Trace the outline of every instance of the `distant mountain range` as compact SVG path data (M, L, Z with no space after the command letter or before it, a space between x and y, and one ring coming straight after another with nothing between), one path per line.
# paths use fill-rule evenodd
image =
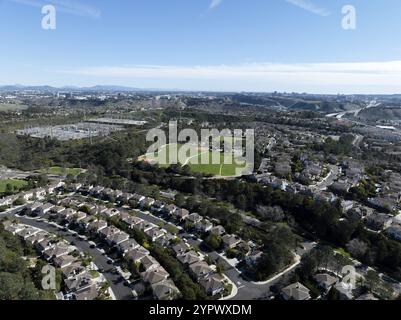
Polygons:
M158 89L142 89L122 86L108 85L98 85L90 87L78 87L72 86L58 87L54 87L45 85L41 86L26 86L17 84L13 85L0 86L0 91L27 91L27 90L31 91L52 92L62 92L66 91L81 92L120 92L157 91L163 91Z

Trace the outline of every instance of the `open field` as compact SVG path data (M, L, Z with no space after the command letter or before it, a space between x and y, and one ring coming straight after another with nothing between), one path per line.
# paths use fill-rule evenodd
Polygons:
M27 185L27 182L23 180L12 179L8 179L6 180L0 180L0 193L4 193L6 190L7 184L9 184L14 188L12 189L16 188L18 190Z
M236 175L236 169L241 168L245 169L245 164L237 164L235 155L232 153L225 155L224 153L217 151L210 151L206 148L197 146L194 146L192 151L182 149L183 145L169 144L161 147L159 151L154 154L146 154L138 158L138 160L148 162L154 164L158 163L160 167L168 167L172 163L170 154L176 149L178 154L182 154L182 158L179 162L181 166L188 165L193 172L195 172L217 176L224 176L224 177Z
M0 103L0 111L15 111L24 110L28 108L28 106L20 104L1 103Z

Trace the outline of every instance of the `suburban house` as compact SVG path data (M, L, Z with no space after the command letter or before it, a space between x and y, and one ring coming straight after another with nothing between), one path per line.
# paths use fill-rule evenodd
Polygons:
M207 219L203 219L199 222L195 223L195 228L197 231L205 233L209 231L213 228L213 224L208 220Z
M180 292L178 288L175 285L172 280L166 280L161 282L159 282L151 285L152 291L155 299L158 300L172 300L176 299L180 296Z
M222 237L222 241L224 245L225 248L233 249L234 248L242 241L238 236L234 235L227 234Z
M142 231L146 233L148 231L156 227L157 227L157 226L153 224L146 221L141 221L143 222L139 223L136 227Z
M84 228L86 230L88 229L91 222L95 221L96 218L92 216L87 215L87 216L82 219L79 220L79 223L78 223L80 227Z
M99 194L103 191L104 187L98 186L91 188L89 192L90 195L92 196L96 196L101 195Z
M62 256L54 258L53 262L55 266L62 269L71 265L72 265L72 263L76 261L76 258L72 256L68 255L63 255L65 256Z
M45 188L40 188L33 190L34 194L34 196L35 198L41 200L39 199L43 199L47 196L47 192Z
M79 211L73 215L73 221L78 222L79 222L87 217L87 214L85 212Z
M129 235L126 233L122 231L119 233L117 233L112 235L105 240L110 242L109 243L115 246L120 244L123 243L129 239Z
M201 216L197 213L193 213L189 215L186 218L186 220L193 224L195 224L199 222L203 219L202 216Z
M122 219L122 221L126 223L131 229L143 222L144 222L144 220L138 217L134 216L130 216Z
M166 230L158 228L153 228L144 232L151 238L152 242L156 241L159 238L165 235L167 232Z
M42 215L43 214L45 214L49 212L49 210L50 212L52 208L56 206L55 205L50 203L46 203L40 207Z
M140 260L141 264L141 268L145 271L149 271L158 268L160 265L156 259L149 255L147 255Z
M392 217L386 214L382 213L377 213L370 215L367 219L367 226L372 229L375 230L379 231L388 228L392 223Z
M173 246L172 248L174 252L175 252L177 256L183 254L188 251L189 247L183 242L179 242L179 243Z
M139 202L140 207L144 209L146 209L150 208L155 201L155 199L148 197L147 197L143 199Z
M69 208L62 210L59 214L60 217L65 220L70 220L72 217L76 212L76 210Z
M10 221L5 221L3 222L4 228L5 230L12 233L14 235L23 230L24 228L25 230L25 226L20 224L15 224Z
M169 215L173 215L178 208L178 207L173 204L169 204L169 205L164 206L162 210L163 213Z
M25 240L31 236L36 234L41 230L31 227L26 227L21 230L17 232L16 232L18 236Z
M109 239L109 241L114 234L118 234L122 231L121 230L113 226L108 226L99 231L99 235L103 238L107 240L108 239ZM110 243L108 244L111 244L111 240Z
M61 206L53 206L50 210L50 215L54 217L58 217L62 211L63 212L65 209L65 208Z
M340 300L352 300L354 299L354 295L351 289L346 286L341 282L339 282L334 286L337 291L338 291Z
M206 262L202 261L200 261L190 265L189 268L190 272L194 278L198 281L202 279L206 278L213 273L213 271Z
M135 263L142 261L140 260L142 259L150 254L150 252L144 248L143 247L139 247L139 248L134 249L127 252L125 255L128 259Z
M24 240L26 241L33 245L37 243L42 241L48 237L48 233L43 231L39 231L39 232L28 237Z
M133 194L129 193L125 193L125 192L121 194L118 198L119 201L126 203L133 197Z
M391 226L386 230L386 234L390 237L394 239L394 240L401 241L401 226L399 225L394 225L392 226Z
M96 206L96 212L97 214L101 214L109 209L107 207L103 205L98 205L100 206Z
M183 264L187 266L197 262L200 262L201 260L201 259L198 254L194 251L190 251L179 255L178 254L176 258Z
M218 274L214 274L206 278L199 281L199 284L204 288L205 292L209 295L214 296L224 291L225 287L224 281L224 277Z
M110 218L115 216L119 214L119 210L118 210L114 208L110 209L110 208L106 210L101 213L101 215L107 218Z
M42 253L46 250L50 248L54 245L54 239L50 237L49 237L45 239L36 243L35 245L35 249Z
M104 220L98 220L91 222L89 225L89 230L94 231L96 233L98 233L107 227L107 222Z
M139 248L141 246L133 239L131 238L117 245L118 250L123 254L124 254L129 251L135 249Z
M223 226L219 225L218 225L211 228L210 233L217 236L221 236L225 234L225 230Z
M320 288L327 292L340 280L338 278L326 273L319 273L314 276L314 280L315 280L319 288Z
M186 209L180 208L176 210L172 213L173 217L179 221L183 221L187 219L189 216L189 211Z
M25 191L27 192L20 193L21 199L22 197L25 201L29 201L29 200L34 198L34 192L32 191Z
M49 260L60 257L66 255L70 252L69 245L66 243L62 242L58 242L51 247L43 251L43 254L46 259Z
M283 299L288 300L310 300L311 298L310 294L310 290L300 283L296 282L282 289L281 292Z
M142 195L141 195L134 193L131 198L130 200L134 201L139 204L141 201L145 199L146 198Z
M64 283L68 292L80 292L94 285L91 275L87 272L84 273L64 280Z
M79 290L79 292L74 292L73 295L73 299L76 300L86 301L87 300L92 300L96 299L99 295L98 291L96 287L96 284L92 284L92 285L83 289Z
M83 273L86 271L85 267L83 267L81 262L77 261L75 261L69 265L62 268L62 273L65 278L67 278L74 277Z
M155 213L160 212L163 208L165 204L162 202L158 200L156 200L151 206L150 210Z
M169 273L162 267L160 266L156 268L142 273L141 274L141 278L142 278L144 282L151 284L155 284L168 279L169 275Z

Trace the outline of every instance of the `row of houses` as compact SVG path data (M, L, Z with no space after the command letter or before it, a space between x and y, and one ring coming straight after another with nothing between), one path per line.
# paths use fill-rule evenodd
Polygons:
M162 201L136 194L125 193L121 191L100 187L91 187L89 193L94 196L101 197L113 196L116 201L122 200L130 202L134 201L141 209L147 209L152 214L168 218L168 220L172 220L176 224L184 224L195 230L195 232L202 234L209 233L221 237L224 249L232 249L242 245L248 247L241 238L232 234L227 234L223 226L213 224L210 220L203 217L197 213L190 213L187 209L179 207L173 204L168 204ZM168 233L167 231L137 217L133 216L128 216L121 219L128 224L131 228L138 228L147 234L152 240L158 244L163 245L169 244L174 236ZM247 262L254 263L259 259L262 253L257 250L252 250L248 249L246 254ZM118 210L114 209L117 215Z
M180 242L172 247L172 248L176 255L177 260L186 268L192 277L192 278L196 280L205 291L209 295L214 296L219 294L223 292L225 288L226 281L224 277L213 270L204 260L203 256L202 256L191 248L189 245L184 242Z
M224 228L221 225L215 226L207 219L205 219L197 213L191 213L186 209L177 207L173 204L169 204L147 197L131 194L127 194L109 189L104 189L101 187L95 187L89 192L94 196L98 196L103 197L112 194L114 198L118 200L123 196L125 201L129 201L133 198L137 201L139 206L147 209L154 214L159 213L170 217L178 222L188 222L193 225L196 230L203 233L211 232L222 237L223 242L227 248L234 248L241 240L237 236L225 234ZM207 294L214 296L224 291L225 285L225 281L224 277L218 274L204 261L203 257L193 250L191 250L183 241L173 247L173 249L176 253L176 258L187 268L190 274L204 289ZM141 230L150 237L152 241L157 242L159 239L168 237L169 244L174 237L165 230L136 216L131 215L123 212L124 213L118 213L119 217L129 228ZM131 248L132 250L125 252L125 256L134 263L143 264L145 260L149 264L155 259L150 258L148 251L142 247ZM151 272L152 280L165 280L166 276L164 269L158 268L155 264L154 260L154 271ZM149 276L141 275L144 280L149 282Z
M132 238L130 238L129 234L112 225L109 225L105 220L92 217L92 221L82 226L82 221L74 221L80 223L80 227L83 227L89 235L96 235L106 244L111 248L116 248L121 256L139 267L140 275L143 282L150 285L155 299L160 300L169 300L176 299L180 294L179 290L171 279L169 273L151 256L149 251L140 245ZM123 221L129 221L129 217L136 218L126 213L121 213L118 211L113 211L113 216L116 216ZM146 229L147 233L152 229ZM158 227L154 225L152 227Z
M101 290L101 285L107 280L98 272L94 273L90 271L97 270L96 266L92 263L85 265L83 261L85 257L83 253L76 254L76 248L65 241L59 240L53 235L45 231L29 226L9 221L4 222L5 229L13 234L18 236L23 240L33 245L41 257L60 270L63 276L64 286L64 291L57 294L57 298L72 300L93 300L99 297ZM95 278L92 274L96 274Z
M348 285L342 282L342 279L333 273L327 272L319 272L313 276L313 281L316 286L320 291L322 295L317 298L324 298L333 287L338 294L338 298L341 300L379 300L371 293L363 294L358 296L357 291ZM298 282L289 285L285 287L281 290L281 297L285 300L308 300L312 299L310 290L302 284Z
M35 199L39 200L43 200L44 199L48 196L54 194L57 189L65 185L65 183L61 181L59 181L51 184L45 187L33 189L31 190L22 192L15 195L8 196L1 199L0 200L0 207L4 206L8 206L12 205L19 197L25 201L30 201Z

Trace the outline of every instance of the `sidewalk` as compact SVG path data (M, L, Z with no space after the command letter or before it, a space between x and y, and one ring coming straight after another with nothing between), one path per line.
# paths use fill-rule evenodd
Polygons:
M268 284L273 281L282 276L286 273L289 272L299 265L301 261L301 257L300 256L296 254L295 257L296 262L292 264L292 265L283 271L269 279L265 281L261 282L254 282L252 281L253 284L258 285L264 285Z
M230 295L221 298L218 300L229 300L235 297L238 293L238 289L236 285L224 274L223 275L223 276L227 281L228 282L232 285L232 290L230 294Z

